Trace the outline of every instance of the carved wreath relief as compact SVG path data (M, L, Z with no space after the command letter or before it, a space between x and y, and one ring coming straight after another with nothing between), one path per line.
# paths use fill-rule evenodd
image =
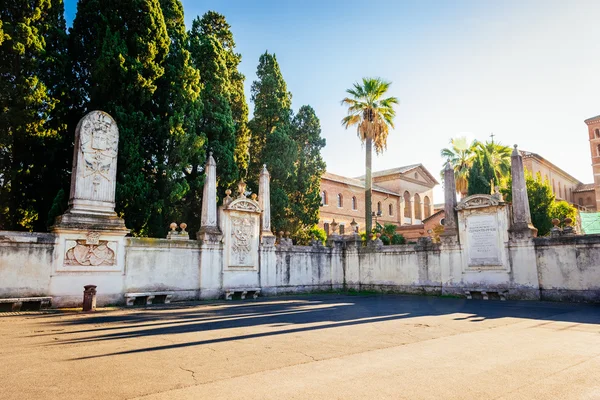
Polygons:
M75 246L68 249L66 253L64 265L69 266L113 266L115 263L115 253L108 245L108 241L99 241L98 244L86 244L86 240L77 240Z
M93 188L93 195L97 194L99 185L103 182L111 183L114 179L111 173L112 165L116 162L116 158L118 150L118 132L116 124L108 114L101 112L94 112L82 121L82 126L80 132L80 149L83 154L84 167L83 174L84 178L92 178Z
M254 230L255 222L254 218L250 216L244 217L232 217L231 219L232 253L232 265L239 266L248 266L252 265L252 257L251 253L252 249L252 243L254 236Z

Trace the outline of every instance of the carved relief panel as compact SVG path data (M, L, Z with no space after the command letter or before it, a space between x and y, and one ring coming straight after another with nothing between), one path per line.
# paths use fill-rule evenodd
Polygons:
M226 268L258 269L258 253L260 234L260 215L258 205L255 201L248 199L241 199L237 198L224 211L224 224L225 264Z

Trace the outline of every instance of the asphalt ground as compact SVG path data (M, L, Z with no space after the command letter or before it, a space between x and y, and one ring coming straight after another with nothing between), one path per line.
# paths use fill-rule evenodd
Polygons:
M38 313L0 314L0 399L238 399L600 399L600 306L562 303L469 300L431 297L379 295L314 295L225 302L181 304L151 308L100 310L94 313L54 311Z

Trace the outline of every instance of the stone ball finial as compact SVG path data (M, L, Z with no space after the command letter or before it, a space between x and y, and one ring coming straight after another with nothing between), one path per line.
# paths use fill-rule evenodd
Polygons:
M279 236L282 237L283 237L284 233L283 231L279 231Z
M551 220L553 221L551 221L554 227L557 227L559 225L560 221L559 219L555 218L553 219Z
M257 194L256 193L252 193L251 195L251 199L255 201L256 201L257 197Z
M182 223L181 222L180 227L182 231L182 233L185 232L186 228L187 228L187 224L186 223Z
M291 233L289 232L291 231L287 231L285 232L286 238L290 239L289 238Z
M514 156L519 154L518 151L517 144L514 144L514 148L512 154Z
M177 224L176 222L172 222L170 225L170 227L171 231L175 231L177 228Z
M566 226L571 226L571 225L573 221L571 218L566 218L565 217L564 222Z
M232 191L229 189L228 188L225 192L226 195L229 196L231 195Z

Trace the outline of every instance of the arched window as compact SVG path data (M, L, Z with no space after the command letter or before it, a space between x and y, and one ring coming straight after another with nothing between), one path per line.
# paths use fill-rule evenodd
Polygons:
M327 192L325 191L324 190L321 194L321 202L323 206L324 206L328 205L328 201Z
M411 216L410 205L411 207L411 197L408 191L405 191L403 196L404 202L404 217L406 218L410 218Z
M343 208L343 198L342 194L338 194L337 197L337 206L341 208L342 206Z
M428 196L425 196L424 199L424 212L425 218L427 218L431 216L431 205L430 200Z
M357 200L355 196L353 196L352 199L352 208L353 210L357 210Z
M578 203L581 207L582 206L584 205L583 200L583 199L581 196L578 201Z
M591 205L592 203L591 197L587 197L586 199L586 203L587 205Z
M596 128L598 129L595 129L595 136L596 138L600 138L600 129Z
M572 188L569 188L569 200L572 201L573 201Z
M393 205L391 204L389 204L388 208L388 212L391 217L393 214Z
M329 236L329 223L324 223L324 229L327 236Z
M381 215L382 213L382 207L381 202L378 202L377 205L377 211L378 215Z
M552 188L553 194L556 194L556 188L555 181L553 178L552 183Z
M417 192L414 197L415 218L415 219L420 220L422 219L421 210L421 202L419 194Z
M599 156L600 158L600 143L597 147L597 156Z

